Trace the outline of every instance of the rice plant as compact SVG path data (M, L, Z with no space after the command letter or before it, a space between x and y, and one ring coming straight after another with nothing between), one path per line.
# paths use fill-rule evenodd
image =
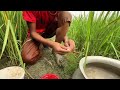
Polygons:
M96 17L95 11L91 11L91 12L86 16L84 11L84 14L79 16L80 17L74 17L71 24L70 29L68 33L68 37L74 40L76 44L76 52L73 54L69 54L65 56L67 56L69 60L68 63L68 67L65 68L66 72L72 74L73 72L77 67L80 59L84 57L91 56L89 55L112 57L110 58L118 59L119 61L120 55L120 27L119 22L120 24L120 18L119 11L109 11L105 12L103 11L97 16ZM22 45L25 39L26 39L27 27L26 22L23 20L21 11L0 11L0 60L5 57L9 60L11 65L19 65L23 67L25 67L25 65L22 61L21 54L20 56L21 52Z
M83 52L84 50L84 56L86 51L87 50L84 45L85 45L88 40L89 42L89 46L88 55L98 55L109 56L114 57L112 58L118 58L115 54L111 56L112 55L110 54L114 52L113 46L112 48L111 43L113 43L114 47L115 45L117 51L116 52L119 53L119 42L120 38L119 40L120 34L120 25L119 27L120 20L119 11L115 11L111 14L109 10L106 14L104 14L104 10L97 18L94 16L90 14L94 14L94 12L89 12L89 16L88 18L83 15L79 16L78 18L74 18L69 31L68 36L73 39L76 43L77 50Z
M120 18L119 11L109 11L105 12L103 11L97 16L95 16L95 11L90 11L87 17L85 14L81 15L78 17L73 18L73 20L71 24L70 29L68 33L69 38L73 39L75 41L76 45L76 51L79 52L79 60L84 57L91 56L104 56L112 58L117 59L119 60L120 56L120 23ZM79 61L74 60L77 62ZM68 63L71 64L73 63ZM77 63L76 65L78 65Z
M3 57L7 57L8 60L10 60L10 64L13 65L19 65L23 67L25 67L25 65L23 63L21 56L21 50L22 44L26 38L26 34L27 30L26 24L23 20L22 18L22 14L21 11L0 11L0 18L1 16L0 20L1 18L0 23L0 52L1 50L0 55L0 60Z

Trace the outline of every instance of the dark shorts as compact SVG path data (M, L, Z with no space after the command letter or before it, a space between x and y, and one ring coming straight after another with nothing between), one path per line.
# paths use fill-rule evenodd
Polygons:
M58 28L58 23L59 22L55 21L54 22L47 26L44 33L41 34L41 36L45 38L49 38L53 37L56 33L56 29Z
M40 46L40 43L34 40L29 37L28 37L26 41L25 41L23 45L21 54L22 56L23 61L28 64L33 64L37 62L38 59L39 61L39 59L42 55L42 49L38 46ZM56 21L55 21L46 27L45 32L40 35L45 38L49 38L53 37L56 33L56 29L62 26L65 22L69 22L70 23L72 18L70 13L63 11L64 12L60 13Z

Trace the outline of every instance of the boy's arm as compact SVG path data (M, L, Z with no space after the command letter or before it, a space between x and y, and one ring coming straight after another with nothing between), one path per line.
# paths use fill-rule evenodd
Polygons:
M54 42L49 40L48 40L44 38L39 34L36 32L36 24L37 23L27 22L28 28L30 29L30 33L31 37L39 42L40 42L51 47L52 49Z
M30 34L33 39L37 40L37 41L49 46L52 48L53 48L54 51L60 54L64 54L70 52L67 47L64 46L59 43L49 40L44 38L36 32L36 23L28 22L27 23L30 30Z

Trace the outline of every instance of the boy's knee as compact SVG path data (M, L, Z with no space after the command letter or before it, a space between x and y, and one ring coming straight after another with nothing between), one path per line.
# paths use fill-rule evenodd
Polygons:
M58 23L59 27L63 25L67 22L69 23L69 27L72 21L72 16L70 12L66 11L63 11L59 13L58 18Z
M37 60L37 58L34 58L30 55L29 55L22 53L21 55L24 63L29 64L35 64Z
M32 64L31 65L36 63L40 57L40 54L36 55L38 56L32 57L32 55L22 54L22 58L24 63L28 64Z
M68 18L68 22L69 20L71 23L72 18L72 14L70 12L66 11L63 12L63 17Z
M22 49L21 55L24 63L29 64L33 64L37 62L38 59L39 61L39 57L40 58L42 54L41 49L39 49L39 43L36 42L31 40L31 41L26 42L28 41L26 41L23 46Z

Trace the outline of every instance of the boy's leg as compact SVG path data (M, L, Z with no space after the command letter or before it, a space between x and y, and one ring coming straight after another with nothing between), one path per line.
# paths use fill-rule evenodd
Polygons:
M58 27L60 28L57 28L56 33L56 37L55 41L60 43L64 40L64 36L65 37L67 33L72 19L72 15L68 12L67 11L63 11L59 13L58 18ZM58 54L54 52L53 52L56 58L56 60L57 64L61 66L61 64L62 66L63 56Z
M28 64L32 64L36 63L38 59L42 56L41 53L42 55L42 50L39 48L40 44L40 43L34 40L29 37L28 39L27 37L27 39L23 45L21 54L24 62ZM54 22L49 25L48 24L48 28L47 26L46 29L45 33L44 33L41 35L45 38L49 38L53 37L56 33L56 29L58 28L58 22L56 21L52 21Z
M54 22L49 25L47 26L49 27L46 27L45 33L44 33L41 35L45 38L50 38L54 36L55 34L56 36L56 40L55 41L60 43L64 40L63 39L67 33L69 27L72 19L72 15L68 12L67 11L64 11L60 12L58 16L57 21L52 21Z
M70 25L72 19L72 15L68 12L67 11L64 11L60 12L58 16L57 21L55 21L49 25L48 26L46 29L45 34L44 32L42 36L46 38L50 38L54 36L55 34L56 36L56 37L55 41L61 43L66 35L68 31L68 29ZM56 58L56 62L60 65L60 62L58 61L62 61L63 57L61 55L57 54L54 52L53 52Z
M45 32L41 35L45 38L49 38L53 37L56 33L56 29L58 28L58 22L56 21L54 21L46 27Z
M53 22L49 24L46 28L44 34L43 32L42 37L47 38L53 38L51 37L55 36L56 32L56 30L58 27L58 22L57 21L53 21ZM44 45L43 44L44 48L48 48L48 46Z
M60 28L57 28L56 33L56 42L57 42L61 43L64 39L64 38L66 35L69 29L70 24L72 19L72 15L68 12L67 11L63 11L59 13L58 18L58 27Z
M39 49L40 43L30 38L27 38L27 39L23 45L21 54L23 61L24 62L28 64L35 64L39 59L42 55L41 56L42 52L40 48Z
M72 15L68 12L67 11L64 11L60 12L58 16L57 21L55 21L49 25L48 26L45 31L46 32L41 35L45 38L50 38L54 36L55 34L56 36L55 41L61 43L66 35L68 31L68 29L70 25L72 19ZM57 54L54 52L53 52L56 58L56 63L57 61L58 65L60 65L60 61L62 61L63 57L61 55Z

